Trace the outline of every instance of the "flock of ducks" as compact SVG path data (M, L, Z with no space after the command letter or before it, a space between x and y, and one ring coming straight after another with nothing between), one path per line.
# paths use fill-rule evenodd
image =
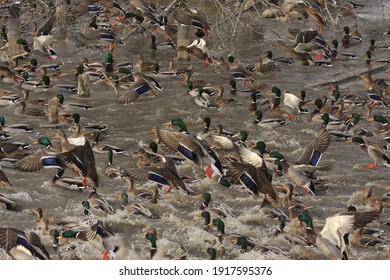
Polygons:
M53 28L57 25L55 15L51 16L33 33L31 46L25 38L17 40L23 50L21 54L0 65L1 84L10 89L1 91L0 104L2 108L19 107L18 116L25 116L27 124L14 123L11 116L0 116L0 171L0 202L2 215L28 211L36 216L36 228L24 229L0 225L0 246L11 259L40 259L61 258L66 252L78 249L79 243L92 248L104 259L127 259L132 246L124 238L126 230L117 230L111 217L120 215L122 219L141 221L143 237L150 242L150 258L184 259L192 255L182 240L161 239L154 224L165 217L167 209L173 216L183 214L163 198L174 197L200 205L192 211L204 240L216 240L205 251L203 258L225 258L224 251L246 253L255 252L261 255L274 254L286 259L287 251L272 242L262 243L259 238L242 233L239 227L235 232L225 231L225 224L239 217L234 203L225 206L211 203L215 193L227 191L250 204L256 201L257 214L268 220L267 226L276 229L271 237L287 241L291 246L312 247L323 258L348 260L350 249L356 246L388 251L388 220L382 218L390 205L390 196L378 188L365 187L359 200L363 208L352 206L326 218L321 227L314 226L315 212L305 198L326 196L328 185L319 175L337 167L321 160L336 140L355 143L367 154L368 168L381 170L390 167L390 159L387 153L390 126L386 116L376 112L377 108L387 114L390 75L388 70L386 79L374 79L369 71L357 75L364 90L361 94L346 93L342 83L333 82L328 93L316 99L303 90L296 94L262 82L272 75L281 77L285 67L322 67L323 71L345 61L357 59L358 55L339 51L339 41L345 50L368 49L366 64L385 71L389 61L372 59L377 55L389 53L389 42L377 46L373 38L367 47L367 37L360 35L357 23L352 28L345 26L341 37L332 41L323 1L303 1L301 11L319 27L314 30L305 29L294 32L295 42L292 46L281 40L274 44L275 49L266 51L255 61L247 63L236 59L233 55L217 58L210 50L207 43L212 31L212 24L185 1L174 1L160 10L145 0L131 0L124 3L117 1L83 1L71 5L68 15L75 19L88 19L88 26L81 32L72 34L78 47L106 50L102 62L92 62L86 59L73 66L73 73L63 73L56 61L60 53L54 50ZM207 113L197 123L205 127L196 133L189 130L185 119L179 116L150 128L150 143L132 151L107 143L111 133L107 125L79 122L84 110L93 110L92 106L66 101L79 87L102 83L115 89L118 106L138 102L150 93L165 92L164 84L178 83L194 106ZM54 169L51 181L55 187L90 194L78 204L82 210L77 221L48 219L43 213L44 204L25 210L10 194L19 190L17 172L41 173L43 169ZM281 149L268 150L267 139L252 139L245 129L235 133L228 131L214 112L233 109L252 116L252 125L261 131L274 131L300 122L308 116L310 125L316 128L299 157L295 159ZM142 55L135 66L118 56L118 49L127 47L127 36L139 36L151 37L151 48L155 54L169 50L188 53L194 64L182 69L176 68L171 58L167 69L161 69L162 61L147 62ZM32 135L39 122L46 123L48 98L31 99L30 94L44 96L51 92L57 92L53 97L58 103L60 125L36 139L37 149L31 149L29 144L12 141L13 137ZM108 180L125 183L127 189L118 193L119 209L100 191ZM178 25L188 26L194 41L186 46L177 46L175 32ZM223 86L193 79L195 66L213 73L215 80L224 80ZM136 157L134 167L119 167L114 164L114 155L116 160L122 157ZM73 84L65 84L60 81L71 74L77 82L81 75L89 77ZM97 167L102 153L107 161L102 171ZM6 29L2 29L3 51L7 49ZM284 51L287 57L273 58L277 50ZM45 57L50 61L48 65L38 65ZM212 188L199 187L199 182L205 182ZM7 168L14 168L13 176L9 178ZM60 142L59 146L53 145L50 139ZM300 225L288 227L298 220ZM372 127L360 125L372 122ZM331 7L335 13L341 8ZM47 247L47 237L52 243Z

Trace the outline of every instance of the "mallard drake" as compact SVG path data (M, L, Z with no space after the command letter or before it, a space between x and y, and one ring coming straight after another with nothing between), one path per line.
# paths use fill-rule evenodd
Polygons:
M65 99L64 95L62 94L57 94L56 99L57 97L59 108L63 110L69 109L72 110L79 108L80 109L88 110L92 108L92 106L84 104L78 103L74 103L70 102L68 103L64 103Z
M342 38L342 44L344 48L349 48L350 46L362 43L362 39L361 35L355 32L354 33L350 33L350 30L348 26L346 26L343 28L344 32L345 32L343 37ZM354 31L357 30L357 26L356 24L356 28L354 24Z
M159 63L154 63L153 66L153 76L164 79L176 78L180 76L181 74L180 72L174 71L165 70L163 71L160 70L160 66Z
M87 124L82 125L82 127L87 129L98 130L101 132L103 132L107 130L108 129L108 125L103 123L103 124L96 123L96 124L91 123L87 123ZM78 113L73 113L71 117L72 120L73 118L74 124L79 124L80 126L80 114Z
M210 147L206 142L190 135L184 122L182 119L176 118L166 123L165 125L172 125L179 126L180 130L178 132L169 130L161 129L156 129L155 132L158 139L165 145L170 149L175 152L177 151L185 157L193 162L197 165L203 170L205 168L207 175L210 179L214 171L219 175L222 176L224 172L220 161L217 155Z
M332 42L333 47L331 50L331 58L334 60L341 60L356 59L358 56L356 54L349 52L338 52L338 40L334 39Z
M220 206L209 206L209 205L211 201L211 195L209 192L205 192L203 193L195 196L198 198L200 198L204 200L200 206L198 210L210 212L224 218L228 217L226 216L236 217L233 213L225 208L224 208Z
M263 114L261 110L256 110L255 112L256 118L253 123L257 126L267 129L272 129L280 126L284 124L285 124L285 120L280 118L263 119Z
M99 209L103 211L108 214L114 214L115 212L114 208L112 206L104 197L97 193L97 191L95 187L94 186L87 200L82 201L82 205L84 209L84 214L89 214L91 210L91 208L94 209Z
M0 247L4 248L7 254L16 260L34 260L38 259L42 260L46 260L50 259L50 256L46 249L42 244L39 235L38 235L32 231L26 232L13 228L9 227L0 228Z
M193 56L203 61L203 64L207 67L211 62L212 64L212 59L209 53L205 40L201 38L199 38L195 40L190 45L186 46L178 46L177 49L179 51L184 51Z
M315 241L317 248L321 251L328 257L335 259L348 259L349 234L355 229L361 228L378 217L378 213L377 209L370 211L353 211L341 212L326 218L325 224L320 233L316 233L314 229L312 219L308 213L302 213L296 219L306 224L306 233L310 235L314 238L315 236Z
M164 40L157 43L156 41L157 37L155 34L152 34L151 37L151 46L150 46L152 50L156 50L161 49L159 50L166 49L173 49L177 46L176 45L171 39L172 38L168 38L168 40Z
M157 232L155 228L148 228L145 235L145 239L149 240L151 245L150 254L150 258L155 260L162 259L166 259L183 260L187 258L187 252L183 245L179 242L177 241L169 240L170 242L169 246L165 247L161 246L162 247L157 248ZM177 245L178 243L179 247L177 249Z
M0 131L1 131L12 134L29 133L33 132L34 130L33 128L26 124L13 124L6 126L5 125L5 120L4 116L0 116Z
M356 136L349 139L349 142L355 143L359 144L360 148L364 151L366 152L369 157L374 163L372 164L368 164L368 168L373 169L377 167L378 165L382 164L385 166L390 167L390 160L385 153L383 149L373 143L369 143L369 142L358 136Z
M95 130L93 133L93 139L92 150L97 153L105 153L110 149L113 153L118 154L125 154L126 152L125 150L116 146L109 144L99 144L100 132L101 131Z
M194 103L203 108L216 108L217 106L214 98L213 100L208 93L204 92L203 87L200 86L198 90L198 96L197 94L194 98Z
M278 217L274 218L274 219L279 221L279 225L275 231L274 235L276 236L274 237L280 236L282 235L286 240L292 244L308 247L316 246L315 241L314 239L314 241L309 238L305 238L304 236L294 233L288 233L284 232L284 229L288 220L288 218L284 215L279 215Z
M129 198L127 193L123 193L119 196L122 200L121 209L126 212L132 214L145 216L152 219L158 219L160 218L159 214L156 213L155 209L148 207L148 205L144 203L140 203L128 204L128 200ZM154 188L152 192L152 196L147 203L151 204L155 204L157 203L158 193L158 187Z
M78 191L86 189L87 187L84 180L80 177L81 178L71 177L63 177L64 171L64 169L58 169L57 173L55 175L52 179L52 183L53 183L58 186L68 189L73 190L78 190Z

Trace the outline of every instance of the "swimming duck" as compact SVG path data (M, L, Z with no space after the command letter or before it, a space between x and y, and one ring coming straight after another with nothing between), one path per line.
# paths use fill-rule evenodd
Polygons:
M58 104L60 109L61 108L63 110L69 109L73 110L77 108L81 109L88 110L92 108L92 106L84 104L78 103L64 103L65 99L64 95L62 94L57 94L56 98L58 99Z
M125 154L126 151L123 149L113 145L109 144L99 144L100 132L101 131L95 130L93 133L93 139L92 150L97 153L105 153L110 149L113 153L118 154Z
M333 47L331 51L331 58L334 60L341 60L356 59L358 56L356 54L349 52L338 52L338 40L334 39L332 42Z
M204 92L203 87L200 86L198 90L198 94L195 96L194 100L197 105L203 108L217 108L216 103L214 99L210 98L210 96L208 93Z
M254 120L254 124L257 126L267 129L273 129L281 125L285 124L285 120L283 119L274 118L270 119L263 119L263 114L261 110L257 110L255 111L256 119Z
M70 177L63 177L64 171L64 169L58 169L57 173L55 175L52 179L52 182L56 185L67 189L74 190L78 190L78 191L86 189L87 185L83 182L82 178Z
M144 203L140 203L128 204L128 200L129 198L127 194L128 193L123 193L119 196L122 200L121 209L126 212L132 214L145 216L152 219L159 219L160 217L156 212L154 208L148 207L149 205ZM155 204L157 203L158 191L158 187L154 188L152 192L152 196L147 203L151 204Z
M272 51L267 51L260 59L256 60L255 64L255 68L256 72L262 74L268 72L276 71L280 71L280 70L277 65L277 62L272 59Z
M36 117L40 117L48 115L46 114L48 113L44 110L36 108L26 109L26 103L23 101L21 101L16 105L20 107L20 108L19 112L24 115L32 116Z
M87 200L82 201L82 205L84 209L84 214L88 215L91 211L91 207L93 209L99 209L103 211L108 214L114 214L115 212L114 208L112 206L104 197L97 193L97 191L95 187L94 186Z
M200 206L198 210L210 212L224 218L228 217L226 216L237 217L230 211L220 206L209 206L209 205L211 201L211 195L209 192L205 192L203 193L195 196L198 198L200 198L204 200Z
M342 44L344 48L347 48L353 45L359 44L362 42L362 38L360 34L355 32L356 30L357 32L357 25L355 23L354 27L354 32L350 34L350 30L348 26L345 26L343 29L345 33L343 37L342 38ZM355 26L356 25L356 28Z
M157 232L155 228L148 228L145 235L145 239L149 240L151 245L150 254L150 258L155 260L158 259L166 259L183 260L187 258L187 252L183 245L180 242L176 241L170 240L169 239L170 243L167 247L160 246L158 249L157 244ZM179 247L177 247L177 244L179 244Z
M0 131L7 132L12 134L29 133L34 131L34 129L26 124L13 124L6 126L5 125L5 120L4 116L0 116Z

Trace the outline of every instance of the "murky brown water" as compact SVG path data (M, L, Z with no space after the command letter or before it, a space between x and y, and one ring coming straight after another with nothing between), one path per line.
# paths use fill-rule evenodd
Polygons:
M102 187L97 190L118 210L114 216L94 211L95 216L104 220L119 234L123 235L129 248L126 259L149 259L150 242L142 238L145 227L155 227L158 233L158 246L160 250L175 250L178 241L187 250L187 259L205 259L208 255L201 250L211 246L217 247L220 259L316 259L325 257L316 249L290 245L283 237L273 238L278 222L267 218L259 207L261 201L250 196L238 186L226 188L206 178L187 185L198 193L209 191L213 197L213 201L226 207L236 214L237 218L229 217L224 219L226 232L236 232L251 237L260 244L277 246L283 250L283 254L264 254L255 250L242 254L237 246L230 244L219 244L216 237L203 230L203 221L195 216L201 200L175 191L161 196L156 207L160 210L161 219L152 220L141 216L130 215L127 219L120 210L121 201L116 197L127 189L126 183L108 179L103 172L107 164L107 154L95 154ZM154 127L162 127L165 122L177 117L183 118L190 132L196 134L204 128L197 122L198 118L209 116L213 125L220 124L230 131L248 130L248 144L263 139L271 149L276 149L291 158L297 158L305 146L309 143L319 124L312 123L307 115L301 115L272 131L267 131L253 125L254 116L249 115L247 98L236 96L241 105L216 109L206 109L196 106L191 96L187 95L181 79L158 79L165 89L156 96L141 97L134 104L124 105L118 103L114 91L102 83L92 85L91 98L79 98L75 95L65 94L65 102L83 102L92 106L91 110L79 112L81 116L81 124L100 122L110 126L100 142L119 146L131 154L142 143L148 143L150 137L149 130ZM333 138L322 160L333 164L333 169L317 175L328 184L328 189L317 196L305 195L299 198L312 207L311 212L316 227L321 229L327 217L341 211L350 204L360 207L359 199L363 187L372 186L375 194L384 194L390 178L388 167L380 166L373 170L367 169L368 157L358 146ZM386 44L390 40L382 33L389 29L388 23L382 20L382 11L377 4L382 1L370 1L370 4L356 11L358 18L346 17L341 19L341 25L331 30L325 28L324 36L327 41L337 38L341 41L343 25L352 26L356 21L363 36L363 43L346 50L358 54L358 59L351 61L335 61L333 67L307 67L297 62L291 66L280 64L280 72L267 73L259 77L259 81L296 93L305 88L309 100L328 94L328 87L313 85L334 80L375 67L365 65L365 52L369 45L369 38L375 38L378 45ZM24 208L41 207L48 218L74 220L82 216L81 201L87 198L90 191L71 191L53 186L50 181L53 175L53 170L44 170L30 174L3 168L13 184L12 189L2 189L0 192L16 199ZM303 22L260 19L256 11L246 13L252 20L245 17L234 42L223 42L231 49L223 49L216 29L207 38L212 55L217 58L232 53L237 60L253 62L259 55L272 48L275 57L286 56L283 50L273 46L274 41L281 39L290 44L287 28L316 28L309 19L306 27ZM175 50L158 50L154 53L150 48L150 38L138 36L126 39L126 47L120 47L113 53L117 62L128 60L134 55L142 54L146 60L157 60L163 68L167 67L167 58L176 56ZM86 56L91 61L101 61L105 51L89 50L80 51L71 56L65 55L75 50L70 40L54 43L59 55L58 59L63 73L68 73ZM6 123L29 123L35 128L33 133L14 136L12 140L30 143L42 135L51 136L51 130L38 126L41 119L20 115L14 106L1 106L1 113L6 119ZM1 209L0 214L1 226L26 230L35 228L35 218L26 211L12 212ZM52 258L100 259L102 252L84 243L73 240L77 250L64 251L67 243L60 247L60 253ZM213 73L214 65L205 68L200 60L190 59L195 72L194 79L202 79L216 86L228 82ZM371 249L351 246L350 259L389 259L388 247ZM363 80L357 79L340 85L342 92L363 92ZM134 167L136 159L132 156L119 156L114 156L114 164L126 168ZM181 174L201 174L195 166L189 162L177 168ZM49 92L32 94L32 98L52 98L59 92L53 87ZM215 7L202 6L214 27L215 21ZM53 78L51 83L75 83L70 74L61 78ZM375 50L374 58L389 58L389 50ZM387 107L375 107L373 113L388 115ZM388 227L375 223L373 224L386 232L381 238L389 239ZM386 2L383 11L386 19L390 17L390 4ZM290 181L286 176L274 178L274 183ZM347 114L353 111L365 114L364 108L346 109ZM387 220L390 216L388 209L384 209L380 217ZM371 129L371 124L363 120L359 125L363 128ZM286 231L292 230L299 224L292 222L286 226ZM137 182L137 187L151 187L151 183ZM50 236L44 236L43 241L50 247L51 241ZM2 84L4 89L18 91L15 87ZM374 78L385 78L384 72L374 74ZM185 66L190 63L174 62L177 67ZM42 57L38 57L39 64L49 63ZM0 259L8 258L0 250ZM238 81L238 87L243 88L242 83Z

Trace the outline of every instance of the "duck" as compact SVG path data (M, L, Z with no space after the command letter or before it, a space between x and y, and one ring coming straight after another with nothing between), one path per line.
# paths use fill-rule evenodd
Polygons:
M19 112L24 115L26 115L36 117L42 117L47 115L47 112L44 110L36 108L26 109L26 103L23 101L19 101L21 102L18 102L17 106L21 107L20 108Z
M88 129L97 130L101 132L103 132L107 130L108 129L108 125L103 123L89 123L82 125L83 128ZM72 121L73 119L74 124L76 124L80 125L80 114L78 113L73 113L71 116Z
M58 103L58 105L60 109L65 110L70 109L68 110L81 109L88 110L92 108L92 106L80 103L74 103L68 102L70 103L64 103L65 99L64 95L62 94L57 94L56 99L57 97Z
M249 163L242 162L230 160L228 160L226 164L228 171L226 175L228 179L234 180L238 180L254 197L259 197L261 192L264 196L261 206L262 207L268 204L275 205L277 202L277 195L275 191L272 186L267 169L264 162L262 164L259 168Z
M379 147L373 143L371 143L361 137L357 136L356 136L349 139L348 142L357 143L362 150L366 152L369 157L373 162L374 163L370 163L366 166L370 169L374 169L379 165L383 165L389 167L390 167L390 160L387 156L383 150L384 149Z
M5 125L5 118L4 116L0 116L0 131L1 131L15 135L16 134L26 133L30 133L34 131L34 128L26 124L13 124L6 126Z
M324 225L321 231L317 233L314 229L312 219L308 213L302 213L295 219L300 221L306 225L306 233L313 238L318 249L326 256L330 258L344 260L349 259L348 253L349 243L349 235L355 229L361 228L372 221L377 218L378 214L377 208L376 210L363 212L364 211L343 211L327 217Z
M322 33L324 27L329 27L329 24L324 20L322 15L321 15L312 8L314 7L309 7L311 6L307 7L306 7L303 9L304 11L310 18L312 20L319 25L319 33Z
M350 46L362 43L362 39L361 35L355 32L354 33L350 33L350 29L347 25L343 28L344 32L345 32L343 37L342 38L342 44L344 48L349 48ZM358 30L357 29L357 24L355 28L354 26L354 31Z
M223 218L228 218L226 217L230 216L234 218L236 217L232 212L220 206L209 206L209 205L211 201L211 194L208 192L204 192L204 193L194 196L196 197L204 200L201 205L200 204L199 210L204 211L211 212L211 213Z
M200 86L198 90L198 95L195 96L194 101L197 105L203 108L217 108L217 106L214 98L213 100L208 93L204 92L203 87Z
M177 49L179 51L184 51L193 56L203 61L204 66L209 67L207 66L213 62L213 61L209 53L205 39L199 38L195 40L189 45L187 46L178 46Z
M10 181L5 173L0 166L0 186L7 187L11 187L12 185Z
M256 118L253 123L257 126L258 126L265 129L273 129L282 125L285 124L285 119L279 118L263 119L263 114L261 110L256 110L255 112Z
M116 146L109 144L99 144L99 140L101 133L100 131L96 130L93 133L93 137L92 150L96 153L108 153L106 152L110 149L113 153L118 154L125 154L126 152L125 150Z
M50 256L43 244L41 243L41 239L39 235L32 231L22 231L16 228L10 227L0 227L0 245L12 259L17 260L49 260Z
M94 186L87 200L82 201L82 205L84 210L84 214L87 215L91 213L91 208L101 210L107 214L113 215L115 213L115 209L113 207L104 197L97 193L97 191L95 187Z
M150 258L154 260L166 259L177 260L185 260L187 257L187 252L183 245L179 242L177 241L169 240L170 242L168 246L164 247L162 246L158 247L157 244L157 230L154 228L147 228L146 230L145 239L149 240L151 245L150 252ZM177 248L177 244L179 245Z
M78 177L63 177L64 172L65 170L60 168L52 179L52 183L56 185L67 189L80 191L84 190L88 187L87 186L81 177L77 178Z
M181 73L177 71L171 71L167 70L163 71L160 70L160 66L159 63L154 63L153 66L153 76L156 77L163 79L168 79L180 77Z
M267 51L260 59L256 60L255 65L255 69L257 73L261 74L274 71L281 71L278 67L277 62L272 59L272 51Z
M128 204L128 200L129 198L127 193L123 193L119 196L122 200L121 209L126 212L132 214L145 216L151 219L160 219L160 214L156 213L156 209L149 207L151 203L152 204L157 204L158 193L158 189L157 187L152 190L152 197L149 199L148 204L142 203L140 203Z
M196 30L195 34L198 38L202 38L206 35L207 36L211 29L209 24L206 19L197 13L191 12L193 11L187 8L181 8L179 9L175 9L175 10L172 15L175 20L179 23L193 28Z
M53 137L60 139L61 143L61 151L60 156L63 160L69 164L86 180L95 187L99 187L99 178L96 166L94 154L91 146L89 142L85 137L73 138L74 139L68 138L63 130L57 129L53 131Z
M371 187L367 187L362 189L363 193L363 194L360 198L360 202L364 205L370 204L374 204L374 205L379 203L384 207L389 208L390 206L390 199L388 196L374 195L373 196L373 191Z
M240 103L234 98L225 98L223 97L224 93L224 87L222 86L216 86L215 89L215 94L216 92L215 99L215 103L218 109L219 108L220 108L233 105L240 105Z
M336 60L344 60L357 59L358 57L357 55L351 52L338 52L338 44L339 44L337 39L333 39L332 42L333 47L331 51L331 59Z
M164 124L170 126L174 125L180 127L179 131L175 131L164 129L154 129L157 139L174 152L178 152L187 159L193 162L203 170L204 168L207 176L211 178L213 173L217 173L221 177L224 173L221 162L217 155L204 140L195 137L190 135L187 129L187 127L183 120L179 118L176 118Z
M57 16L51 15L44 23L39 29L37 29L34 35L33 42L33 51L37 51L38 52L42 55L46 55L49 59L49 60L53 60L57 58L57 53L53 48L52 46L54 42L54 37L50 34L54 25L56 17Z

